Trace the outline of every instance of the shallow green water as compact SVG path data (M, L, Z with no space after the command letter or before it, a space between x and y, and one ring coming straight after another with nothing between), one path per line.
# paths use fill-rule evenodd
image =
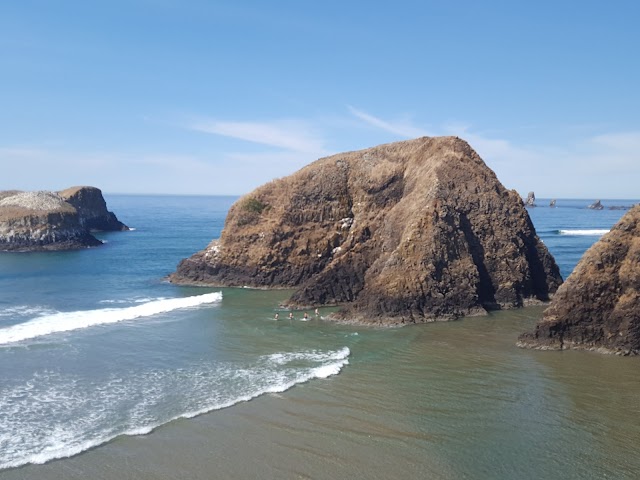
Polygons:
M0 473L0 478L328 478L357 478L510 479L515 478L634 479L640 471L640 383L637 358L605 356L588 352L539 352L515 348L517 334L534 324L542 309L531 308L456 322L382 330L337 326L319 321L269 324L273 335L262 335L263 342L278 342L291 335L308 337L309 345L335 344L340 339L351 342L349 363L339 375L303 384L283 393L268 395L193 419L173 422L144 437L121 437L104 446L75 457L39 466L29 466ZM279 296L265 292L237 291L226 296L233 312L233 302L261 304L265 319L273 310L267 306ZM239 328L264 330L250 320Z
M514 478L635 479L640 471L640 359L607 356L586 352L538 352L515 348L516 335L531 328L542 312L539 307L453 322L383 330L328 323L312 316L311 321L288 320L278 305L287 292L176 287L162 280L182 258L201 248L219 234L232 197L116 197L106 200L121 220L137 230L103 235L108 244L98 249L44 254L0 255L0 479L62 479L357 478L510 479ZM582 210L574 206L531 210L533 222L566 275L586 248L624 212Z

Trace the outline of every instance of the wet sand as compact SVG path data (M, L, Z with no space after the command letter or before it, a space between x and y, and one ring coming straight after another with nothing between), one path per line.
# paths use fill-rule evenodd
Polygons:
M196 418L172 422L145 436L123 437L74 457L0 472L1 480L108 479L388 479L393 478L448 479L598 479L602 478L633 479L640 470L640 380L637 375L640 359L605 356L587 352L541 352L519 349L514 345L517 334L534 322L541 310L534 307L517 312L501 312L486 318L369 333L366 344L353 349L352 358L340 375L300 385L282 394L271 394Z

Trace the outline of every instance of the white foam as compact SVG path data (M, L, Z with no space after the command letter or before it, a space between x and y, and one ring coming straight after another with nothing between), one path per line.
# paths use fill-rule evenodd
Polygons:
M278 353L267 356L266 359L269 361L279 365L283 365L295 361L310 361L319 362L345 359L350 355L350 351L348 347L344 347L343 349L333 352L320 352L315 350L303 352L294 352Z
M54 311L49 308L42 306L32 306L20 305L18 306L11 307L1 310L0 311L0 317L12 317L16 316L25 317L32 317L35 315L41 315L51 313Z
M339 373L342 367L341 363L336 363L332 364L319 367L313 369L313 377L318 378L327 378L331 376L335 375Z
M120 304L143 303L147 303L153 301L161 300L165 300L167 297L159 297L155 298L145 297L140 298L139 296L135 298L125 299L107 299L99 301L98 303L103 304Z
M0 329L0 345L17 342L55 333L64 332L87 328L92 326L116 323L143 317L147 317L180 309L189 308L219 302L223 295L219 292L205 294L181 298L175 298L156 300L130 307L122 308L111 308L83 311L59 312L43 315L23 323Z
M340 359L330 364L309 369L300 373L292 380L281 379L267 386L259 387L258 389L229 401L222 402L212 406L208 406L201 409L188 412L171 418L170 421L176 420L182 418L192 418L196 416L216 410L227 408L242 402L246 402L265 394L283 393L298 384L307 382L316 378L327 378L330 376L339 374L343 367L349 363L348 358L350 350L346 347L338 352L333 352L329 355L340 357ZM249 372L247 376L253 379L250 383L259 384L259 378L265 379L264 374L256 376L256 372Z
M5 446L0 453L0 470L30 463L41 464L53 459L69 457L109 441L121 435L143 435L168 422L182 418L189 418L251 400L261 395L281 393L298 384L335 375L347 364L350 351L347 347L333 351L284 352L262 357L239 368L231 368L226 364L204 362L175 369L155 369L138 371L127 377L113 375L100 382L87 382L79 377L60 372L46 370L36 374L24 383L0 388L0 445ZM303 368L284 365L270 359L305 359L311 363Z
M607 229L561 229L557 232L561 235L584 236L602 236L610 231Z
M82 442L76 442L70 445L68 440L74 432L71 430L67 432L61 432L50 439L50 443L38 453L33 453L25 457L18 456L13 460L4 463L0 463L0 469L13 468L28 464L43 464L53 459L66 458L76 455L82 452L100 445L116 437L115 436L106 440L100 439L89 440Z

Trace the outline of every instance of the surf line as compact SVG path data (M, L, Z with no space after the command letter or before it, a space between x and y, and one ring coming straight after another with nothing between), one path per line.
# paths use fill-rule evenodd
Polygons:
M561 229L557 231L561 235L587 236L602 236L610 231L607 229Z
M206 294L180 298L160 299L129 307L66 312L58 312L37 317L23 323L0 329L0 345L13 343L46 335L82 329L98 325L111 324L143 317L147 317L180 309L191 308L207 304L219 303L223 297L220 291Z

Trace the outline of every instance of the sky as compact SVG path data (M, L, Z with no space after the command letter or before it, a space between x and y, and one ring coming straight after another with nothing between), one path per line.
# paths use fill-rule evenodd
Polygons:
M457 135L470 143L506 187L524 195L533 190L538 198L638 199L640 178L640 3L633 1L409 1L324 1L84 0L0 1L0 190L59 190L74 185L93 185L108 193L241 195L275 178L283 177L324 156L422 136Z

